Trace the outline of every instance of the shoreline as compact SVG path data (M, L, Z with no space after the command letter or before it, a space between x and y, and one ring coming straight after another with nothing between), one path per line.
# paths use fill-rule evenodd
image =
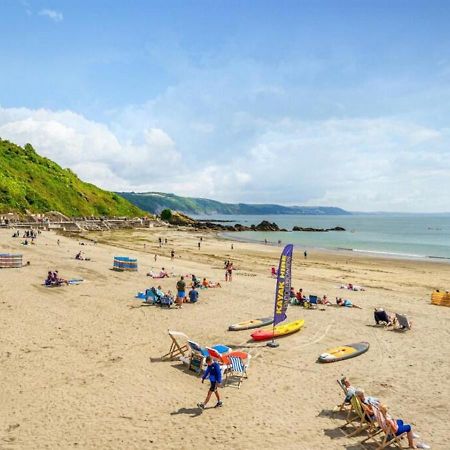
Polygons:
M319 247L315 246L294 244L294 248L299 249L313 250L322 253L327 253L351 256L355 256L379 258L389 260L423 261L426 262L436 262L444 264L450 264L450 257L444 257L428 255L415 255L392 252L388 252L372 250L366 250L346 248L337 247L333 248ZM240 238L229 232L220 232L216 234L220 238L231 241L253 244L265 245L275 247L280 247L288 243L283 241L280 246L275 241L268 241L267 244L258 239Z

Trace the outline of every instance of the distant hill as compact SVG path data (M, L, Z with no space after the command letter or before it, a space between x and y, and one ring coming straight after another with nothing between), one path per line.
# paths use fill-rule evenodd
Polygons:
M144 212L117 194L103 190L91 184L83 182L70 169L63 169L57 164L49 159L38 155L30 144L26 144L23 148L8 141L0 139L0 212L13 212L24 213L28 211L35 213L43 213L51 211L58 211L68 216L142 216Z
M253 215L294 214L313 215L346 215L350 214L349 212L337 207L319 207L297 206L285 206L273 204L247 204L241 203L237 204L223 203L214 200L199 198L182 197L177 195L157 192L138 193L130 192L117 192L122 196L143 210L153 213L158 214L165 208L180 211L186 214L197 215L211 215L215 214L234 215L238 214Z

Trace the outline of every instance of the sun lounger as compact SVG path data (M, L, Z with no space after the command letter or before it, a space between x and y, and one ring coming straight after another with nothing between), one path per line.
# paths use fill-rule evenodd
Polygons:
M348 392L347 388L344 383L340 380L338 378L337 382L340 387L344 393L345 397L341 404L337 405L338 411L339 412L347 409L348 413L352 412L351 411L351 404L347 398Z
M410 330L411 328L411 323L405 315L400 314L396 313L396 322L397 324L396 329L401 330Z
M173 331L169 330L168 333L172 341L170 347L169 352L163 355L161 359L166 359L172 360L176 359L180 357L187 357L189 351L188 340L189 340L188 336L181 332Z

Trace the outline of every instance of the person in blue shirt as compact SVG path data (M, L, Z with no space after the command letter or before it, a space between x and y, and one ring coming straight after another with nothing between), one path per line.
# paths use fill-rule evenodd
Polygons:
M195 287L192 287L188 294L189 296L189 301L190 303L194 303L198 301L199 294Z
M220 366L217 362L213 361L212 357L208 356L206 359L207 368L202 378L202 384L207 377L210 381L210 387L207 394L206 400L202 403L198 403L197 406L202 409L204 409L209 401L213 391L217 399L217 403L214 407L221 407L223 404L221 400L219 395L218 388L222 381L222 375Z

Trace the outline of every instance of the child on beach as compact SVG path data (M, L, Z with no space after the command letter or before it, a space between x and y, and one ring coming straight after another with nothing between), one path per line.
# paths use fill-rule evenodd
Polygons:
M206 359L207 368L202 378L202 384L207 377L210 381L210 387L208 391L207 396L204 403L198 403L197 406L202 409L204 409L209 401L213 391L217 399L217 403L214 407L221 407L223 404L221 400L219 395L218 388L222 381L222 375L221 371L220 366L216 361L215 363L210 355Z

